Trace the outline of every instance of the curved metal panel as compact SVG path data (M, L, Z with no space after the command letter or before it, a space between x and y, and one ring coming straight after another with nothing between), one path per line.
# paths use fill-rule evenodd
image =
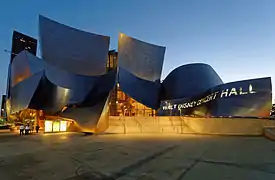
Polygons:
M128 71L135 76L148 81L156 81L160 80L164 58L165 51L165 47L155 45L144 42L125 35L120 33L118 43L118 65Z
M42 77L43 77L43 71L42 71L35 74L21 82L17 84L13 87L11 89L10 103L11 107L11 113L21 111L19 110L27 109L36 90L37 89Z
M16 85L18 83L29 77L34 74L44 69L44 62L40 59L33 55L27 51L23 51L17 55L12 62L11 67L11 81L12 87Z
M108 110L109 108L107 100L111 89L114 87L117 73L115 69L107 74L97 77L93 78L92 86L84 100L77 104L76 107L71 107L67 108L64 112L61 112L60 116L67 118L73 119L76 121L82 132L102 132L108 128Z
M39 19L40 39L41 43L42 58L47 62L64 70L78 74L94 76L105 74L106 70L106 62L108 54L110 37L99 35L82 31L59 23L42 16L40 16Z
M116 70L112 70L114 71L111 71L107 74L97 77L96 82L95 80L93 86L90 90L88 94L83 102L81 102L81 106L93 106L98 103L105 99L109 96L110 91L114 88L116 80L117 71Z
M107 97L100 102L94 105L95 106L84 107L68 108L63 112L59 115L66 118L74 119L79 126L81 127L81 131L84 132L95 132L98 123L102 112L107 99Z
M70 99L68 103L69 104L79 103L83 101L88 94L90 90L94 85L98 78L98 77L80 75L69 72L50 65L47 65L45 70L45 74L48 80L55 85L63 88L70 89L72 94Z
M47 79L45 75L41 78L41 80L33 96L29 105L29 108L34 109L43 110L48 115L53 115L61 111L63 107L67 105L72 95L72 90L65 88L60 87L52 83Z
M216 86L201 94L196 96L179 99L170 100L162 101L160 110L159 111L159 115L193 115L207 117L234 117L270 117L270 110L272 106L272 93L271 78L261 78L259 79L254 79L248 80L229 83Z
M69 104L74 104L79 103L83 104L83 103L87 104L88 102L92 104L96 103L98 98L104 97L105 98L113 87L115 83L116 74L116 70L110 71L109 73L99 76L88 76L75 74L55 67L53 66L47 65L46 68L45 73L48 80L54 84L63 88L66 88L71 90L71 98L68 103Z
M110 96L109 96L101 113L101 115L97 124L97 126L95 132L98 133L105 132L109 127L109 123L110 107L109 105L110 101Z
M171 99L175 99L179 98L190 97L201 94L208 90L209 89L218 85L223 84L222 80L212 67L210 65L199 63L195 63L193 64L189 64L181 66L173 70L165 79L162 83L162 100Z
M144 80L137 77L122 68L119 68L119 83L121 90L130 96L137 101L151 108L156 109L159 107L160 100L159 95L160 90L161 86L159 82L153 82Z

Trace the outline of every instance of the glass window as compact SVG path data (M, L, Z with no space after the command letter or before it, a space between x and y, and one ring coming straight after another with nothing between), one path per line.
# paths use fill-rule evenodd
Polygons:
M63 131L67 131L67 121L61 121L60 124L60 131L65 132Z
M113 61L113 56L111 54L110 58L110 62L109 60L110 66L112 69L114 67L113 63L114 59Z
M52 127L53 123L52 121L47 121L46 119L45 124L45 132L52 132L53 130L53 125Z
M59 132L60 130L60 122L56 121L53 123L53 132Z

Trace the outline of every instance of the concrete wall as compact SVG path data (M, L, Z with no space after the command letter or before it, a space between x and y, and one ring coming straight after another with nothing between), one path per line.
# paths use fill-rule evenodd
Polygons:
M217 135L262 135L265 127L275 127L275 121L259 119L233 118L202 118L180 117L173 116L151 117L117 117L111 116L109 124L110 124L109 128L106 133L180 133L212 134Z

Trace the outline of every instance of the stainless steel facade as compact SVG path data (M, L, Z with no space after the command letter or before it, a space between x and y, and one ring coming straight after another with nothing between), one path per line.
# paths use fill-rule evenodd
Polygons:
M115 69L106 73L106 60L108 55L109 43L109 37L85 32L57 23L44 17L40 16L40 35L42 55L43 61L25 51L21 52L14 60L11 66L11 70L13 86L11 90L10 105L11 112L15 113L25 109L32 109L43 110L46 115L56 115L74 119L83 131L90 132L96 132L104 130L103 121L107 121L105 114L107 108L108 99L110 90L114 87L117 73Z
M20 53L14 58L14 62L12 62L11 67L11 87L15 86L18 83L41 71L44 69L44 61L43 61L27 51L23 51Z
M198 113L203 116L237 115L255 115L262 116L271 105L271 87L270 78L258 80L237 82L229 84L225 84L211 66L199 63L184 65L174 69L161 84L160 80L165 52L165 47L153 45L122 34L119 35L118 58L107 61L110 37L90 33L75 29L56 22L40 15L39 21L42 60L24 50L15 57L11 65L11 94L8 99L9 113L13 114L26 109L42 110L47 115L73 119L83 132L104 132L108 127L108 122L110 102L110 91L115 87L121 89L124 93L145 106L159 111L159 115L190 115ZM224 90L229 96L233 95L231 99L215 101L205 101L203 107L196 103L195 108L189 107L191 102L197 103L211 94L212 99L218 95L222 96ZM170 104L187 104L185 109L175 112L171 111ZM247 96L236 96L243 93L246 86ZM123 111L131 108L122 103ZM169 109L163 109L168 104ZM256 88L257 96L253 93ZM235 113L240 111L246 113ZM121 103L116 100L117 104Z
M118 63L119 67L126 70L135 76L141 79L154 82L160 80L164 58L165 51L165 47L155 45L135 39L124 34L120 33L118 43L118 56L119 60Z
M191 97L197 95L199 95L203 93L209 89L221 84L223 84L223 82L219 76L211 66L206 64L200 63L196 63L192 64L189 64L180 66L175 69L166 77L162 83L163 90L162 95L162 100L173 99L175 99L187 97Z
M153 45L133 38L128 36L124 34L120 34L118 42L118 65L119 69L118 76L118 82L123 92L130 96L137 101L151 108L156 109L159 107L160 99L160 92L161 88L160 79L164 58L165 51L165 47Z
M252 118L258 117L269 118L272 105L272 94L271 77L263 78L240 81L230 83L222 84L212 87L203 93L192 96L188 96L183 98L173 99L162 101L158 114L164 116L175 116L186 115L202 117L254 117Z
M41 45L42 59L51 64L61 69L77 74L92 76L96 76L100 75L105 74L106 70L106 61L108 54L110 38L108 36L104 36L82 31L59 23L42 16L39 17L40 41Z

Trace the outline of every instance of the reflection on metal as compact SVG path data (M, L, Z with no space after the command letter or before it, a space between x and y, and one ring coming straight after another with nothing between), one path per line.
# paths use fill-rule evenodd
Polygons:
M12 86L10 93L11 113L20 112L18 111L23 110L29 108L29 104L31 103L31 99L32 99L41 80L43 76L43 71L37 73L14 86L13 88Z
M162 101L161 106L158 113L163 116L171 116L188 115L200 117L263 117L268 118L270 114L270 110L272 106L272 95L271 78L266 78L255 79L240 81L224 84L219 85L211 88L203 93L195 96L191 96L184 98L168 100Z
M221 79L215 71L210 65L199 63L195 63L193 64L189 64L178 67L171 72L165 79L162 83L163 90L161 99L163 100L170 99L175 99L196 96L194 95L199 95L203 93L209 89L218 85L223 84L222 80Z
M46 116L54 116L58 115L65 118L73 118L80 127L82 127L82 131L87 132L103 131L107 129L106 118L108 113L108 109L106 105L110 90L114 87L117 73L116 69L106 73L106 62L109 45L109 37L88 33L65 26L41 16L40 19L40 30L43 61L26 52L21 52L12 63L13 86L11 90L10 107L10 111L14 114L26 109L33 109L42 110ZM61 125L63 121L52 123L52 131L60 131L64 131L64 123Z
M161 84L158 82L153 82L141 79L133 75L126 70L120 67L119 72L119 77L120 87L124 93L125 93L137 101L151 108L156 109L159 107L160 100L159 95L160 97Z
M12 87L16 85L16 84L41 71L44 69L44 61L43 61L27 51L23 51L17 55L13 60L11 66L11 83Z
M92 106L87 107L83 107L69 108L65 111L60 114L60 116L67 118L70 118L75 120L79 126L82 132L95 132L99 119L104 107L105 101L103 100L102 102L95 105L91 107Z
M40 41L41 47L42 57L46 62L59 68L72 73L85 75L92 76L96 76L100 75L105 74L106 70L106 60L108 55L109 45L110 38L109 37L82 31L59 23L42 16L40 16L39 19Z
M110 110L109 101L110 97L108 97L107 102L106 100L105 105L102 111L101 115L99 119L99 121L96 128L95 132L98 133L105 132L109 127L109 114Z
M109 126L109 109L112 102L110 92L114 87L125 92L117 91L116 96L125 96L114 100L115 107L119 106L125 123L125 116L144 114L156 115L154 110L161 108L158 114L171 116L192 115L208 117L217 116L247 116L268 117L271 106L271 82L270 78L257 79L224 84L221 79L211 66L199 63L181 66L173 70L161 84L160 79L165 51L165 47L153 45L130 37L123 34L119 35L118 61L113 51L112 59L106 62L109 46L109 37L81 31L61 24L40 16L40 37L42 49L42 60L25 51L19 53L13 61L10 70L12 86L6 105L8 118L14 117L28 109L44 111L41 116L54 116L60 118L75 119L74 125L79 131L99 133L106 131ZM65 131L68 125L65 121L60 120L55 122L45 121L45 131ZM138 120L134 119L135 125L142 131L144 130ZM170 122L174 128L175 121L171 117ZM142 113L138 112L141 108L136 108L143 104ZM28 115L33 118L33 113Z
M59 112L63 109L63 107L67 105L73 94L71 89L65 88L57 85L59 84L54 84L48 80L48 78L44 75L41 79L31 100L29 104L29 108L34 109L38 109L42 110L48 114L53 115Z
M118 76L118 80L121 90L137 101L153 109L157 109L159 105L160 86L160 79L164 57L165 47L158 46L141 41L125 35L126 34L120 34L119 36L118 59L119 57L118 63L119 71Z
M118 61L119 67L123 68L135 76L145 80L154 82L160 80L164 58L165 51L165 47L155 45L144 42L133 38L121 33L119 36L118 47L118 53L119 63Z
M110 91L115 86L116 71L111 71L108 73L97 77L80 75L76 75L72 73L57 70L46 63L44 70L40 71L14 86L11 91L12 112L14 113L27 108L43 110L48 115L54 115L59 114L62 116L75 119L79 125L84 126L86 132L94 132L100 119L103 110Z

